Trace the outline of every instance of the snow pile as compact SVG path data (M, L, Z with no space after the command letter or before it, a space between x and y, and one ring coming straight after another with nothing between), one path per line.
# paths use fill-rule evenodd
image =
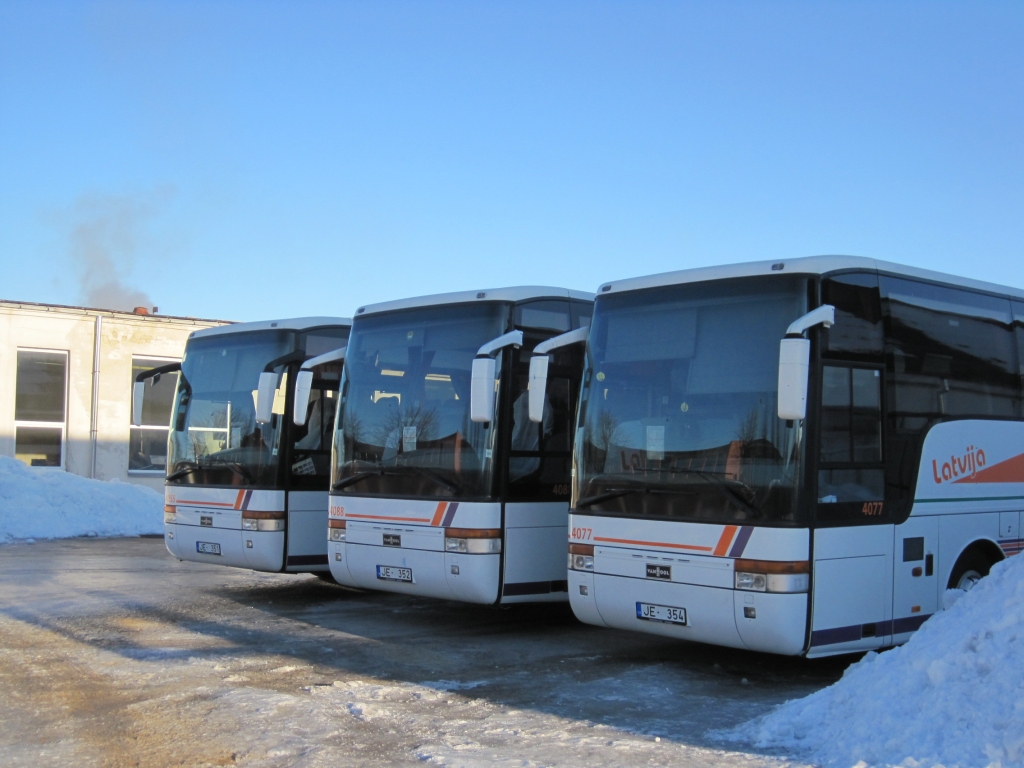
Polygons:
M60 470L29 467L19 460L0 456L0 543L18 539L47 539L88 535L109 536L128 536L163 532L163 499L161 494L149 488L115 481L103 482L80 477Z
M947 609L930 618L905 646L880 654L872 653L848 669L841 681L803 699L789 701L762 717L742 725L727 734L725 738L804 753L825 766L880 766L990 768L1024 765L1024 555L998 563L989 575Z

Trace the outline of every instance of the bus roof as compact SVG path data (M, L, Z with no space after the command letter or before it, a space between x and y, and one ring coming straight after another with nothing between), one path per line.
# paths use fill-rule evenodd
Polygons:
M421 307L469 303L477 301L500 301L517 302L533 299L549 298L558 299L572 299L588 301L594 301L594 294L570 289L542 286L519 286L473 291L466 291L429 295L378 303L361 307L356 311L359 316Z
M352 322L351 318L327 317L303 317L284 319L237 323L200 330L192 333L190 338L203 338L211 336L274 329L301 331L328 326L351 326Z
M782 260L748 262L681 270L605 283L599 287L599 295L687 283L770 274L813 274L817 275L846 270L864 270L922 279L985 292L1024 299L1024 290L865 257L835 255L806 257Z

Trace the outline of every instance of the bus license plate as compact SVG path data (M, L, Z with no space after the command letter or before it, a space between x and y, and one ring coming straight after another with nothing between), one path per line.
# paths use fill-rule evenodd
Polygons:
M221 545L217 543L204 542L196 541L196 548L198 553L217 555L221 555Z
M383 580L406 582L412 582L413 580L411 569L407 568L377 565L377 578Z
M638 602L636 604L636 614L638 619L683 625L687 625L687 616L686 609L682 608L656 605Z

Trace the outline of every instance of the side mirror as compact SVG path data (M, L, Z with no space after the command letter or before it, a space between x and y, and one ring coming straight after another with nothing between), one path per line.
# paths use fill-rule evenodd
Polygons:
M474 358L472 363L470 401L470 415L473 422L487 423L491 421L493 416L495 396L496 359L490 357Z
M548 355L535 355L530 359L529 376L529 393L528 400L529 420L539 423L543 421L549 360Z
M135 381L133 388L133 403L132 426L142 426L142 419L145 390L145 381Z
M808 379L810 352L810 341L803 338L783 338L780 343L778 386L778 418L785 420L801 420L805 418L808 387Z
M301 426L306 423L310 394L314 377L312 370L300 370L296 378L293 420L296 425Z
M260 373L257 393L256 416L256 423L263 424L269 423L272 419L273 402L278 381L278 374L273 372L265 372Z

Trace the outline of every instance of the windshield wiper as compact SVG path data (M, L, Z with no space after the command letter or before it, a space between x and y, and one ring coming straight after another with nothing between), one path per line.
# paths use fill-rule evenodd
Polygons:
M688 474L698 476L717 490L728 500L755 518L761 516L761 511L737 494L729 485L725 479L714 474L699 470L685 468L671 467L666 470L671 473ZM749 487L739 481L734 481L741 485L749 490Z
M461 492L461 486L448 480L434 471L427 468L411 466L401 466L399 467L381 467L374 470L360 472L336 482L332 487L332 491L336 491L359 482L373 476L401 476L406 475L408 471L432 479L438 484L443 486L453 493Z
M235 474L243 479L248 483L254 483L252 475L243 465L226 459L214 457L205 457L205 462L191 462L167 476L165 481L171 481L192 473L201 469L208 469L215 465L226 467Z
M383 473L375 472L370 472L364 471L343 479L333 484L331 488L332 491L337 491L373 476L377 476Z
M165 478L166 481L170 481L184 476L200 469L200 464L193 462L188 462L187 465L173 472Z
M209 468L214 465L226 467L238 476L250 484L255 481L248 469L241 464L237 462L215 456L207 456L205 466L202 461L198 464L204 469Z
M672 494L676 492L672 490L646 487L642 486L635 487L612 489L602 493L582 498L578 500L575 506L577 509L590 506L604 501L634 493L653 494Z

